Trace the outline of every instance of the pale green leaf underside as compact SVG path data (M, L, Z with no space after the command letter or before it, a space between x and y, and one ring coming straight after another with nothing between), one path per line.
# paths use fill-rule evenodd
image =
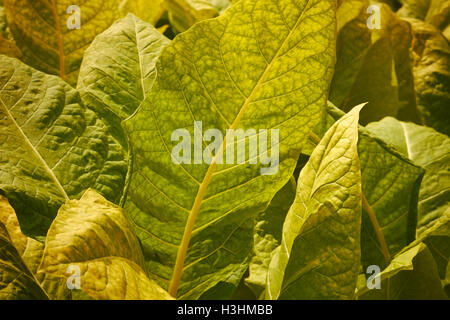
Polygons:
M148 266L157 281L165 288L178 289L177 277L181 276L177 298L195 298L222 279L240 269L250 253L254 215L264 210L277 191L284 185L292 174L302 146L311 129L318 121L326 102L327 90L332 70L334 50L334 1L300 0L295 1L255 0L244 0L238 2L216 19L201 22L179 36L164 49L157 63L157 76L152 90L136 115L125 123L134 156L133 173L125 207L136 226L137 233L142 242ZM193 133L194 120L202 121L204 130L217 127L224 135L229 128L256 129L279 129L279 171L274 175L261 175L261 164L174 165L171 158L171 150L177 143L170 140L173 130L184 128Z
M85 189L92 187L114 202L118 202L121 196L126 172L126 164L122 149L110 136L104 124L82 104L79 94L62 80L55 76L46 75L23 64L17 60L0 56L0 152L2 160L0 166L0 192L6 196L15 210L24 233L31 236L44 236L58 208L66 199L80 196Z
M68 267L78 267L80 271L80 287L83 292L95 299L169 299L170 297L167 293L148 278L145 272L145 264L138 240L131 225L122 209L109 202L92 190L87 190L80 200L70 200L60 208L58 214L48 232L43 258L39 268L39 272L65 278L71 273L66 274Z
M325 134L313 152L308 162L300 173L295 200L289 211L283 226L283 234L281 244L270 263L267 281L266 298L271 299L349 299L353 296L360 264L361 189L361 176L357 149L359 112L363 106L360 105L337 121Z
M170 42L151 25L130 14L128 16L115 22L111 27L97 37L86 51L80 70L78 89L85 103L97 113L105 122L114 136L126 150L127 145L121 124L121 121L132 115L142 102L151 88L156 74L155 63L161 51Z

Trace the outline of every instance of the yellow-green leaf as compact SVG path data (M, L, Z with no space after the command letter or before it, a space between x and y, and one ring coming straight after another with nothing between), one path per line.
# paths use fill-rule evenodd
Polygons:
M167 10L169 15L169 19L171 23L175 30L179 32L184 32L197 22L207 19L216 17L218 13L215 7L207 0L164 0L163 5Z
M258 298L265 289L267 281L267 271L275 250L281 243L282 231L283 224L287 214L295 198L296 182L293 176L288 183L275 195L266 211L262 213L256 218L254 231L253 250L253 254L249 266L249 276L245 279L245 283L249 286Z
M237 2L218 18L200 22L174 39L163 51L157 63L157 75L153 88L136 115L124 122L134 156L133 170L125 207L136 226L137 233L141 240L149 269L155 274L154 279L174 296L193 299L242 268L250 253L252 241L253 218L265 209L277 191L287 183L293 172L302 147L310 131L318 121L325 106L334 61L335 1L301 0L243 0ZM278 147L279 164L273 163L271 174L260 174L269 166L258 163L218 163L217 159L228 149L227 145L237 146L236 138L231 141L228 129L279 130L279 144L274 142L271 147L272 157ZM203 129L217 128L227 141L218 146L218 152L213 161L200 164L180 164L172 159L171 150L178 143L171 138L174 130L185 128L193 136L195 121L202 121ZM261 148L256 157L266 154Z
M96 35L108 28L114 21L120 17L120 13L117 0L91 1L69 0L5 0L4 5L9 26L19 48L24 56L24 62L46 73L58 75L73 85L77 82L78 71L85 50Z
M400 152L417 164L423 167L426 171L421 186L419 196L419 203L418 232L419 234L443 214L450 207L450 141L449 137L430 128L410 123L398 121L394 118L388 117L379 122L371 123L366 128L391 144Z
M266 298L271 299L351 299L354 293L360 264L361 191L361 176L359 159L357 149L359 112L364 105L360 105L337 121L327 132L314 150L309 160L300 173L295 200L289 211L283 226L282 241L270 264L267 281Z
M381 268L387 267L391 258L414 240L416 231L418 197L421 181L425 171L399 152L392 146L379 137L360 126L359 131L360 138L358 144L358 150L361 166L363 200L362 232L361 237L362 264L365 269L370 265L377 265ZM330 123L346 114L329 103L326 115L320 124L315 128L316 138L318 141Z
M382 271L379 275L381 283L379 289L369 289L366 281L361 281L358 287L356 294L358 299L363 300L369 299L374 300L390 299L395 300L405 300L418 299L422 300L429 299L448 299L441 286L437 271L436 265L430 252L425 244L420 243L400 253L394 258L387 268Z
M15 210L23 233L33 237L44 237L59 207L66 199L79 197L89 187L96 189L110 200L118 203L122 195L127 166L123 149L111 137L104 123L82 103L79 93L58 77L44 74L14 59L0 55L0 192L6 196Z
M7 199L0 195L0 222L4 224L9 234L11 240L18 252L29 269L34 274L35 274L41 259L44 247L44 244L26 236L22 232L14 210L10 205Z
M80 92L84 102L92 108L105 122L114 136L126 150L127 145L121 124L121 121L132 115L145 98L152 86L156 74L155 63L162 49L169 43L168 39L161 34L151 25L130 14L124 18L117 21L108 29L97 37L86 51L81 68L77 87Z
M450 61L450 47L449 40L444 37L434 26L415 19L406 19L411 24L414 38L414 44L413 51L415 60L414 71L415 86L417 95L418 106L423 118L423 123L447 135L450 135L450 119L448 116L448 107L450 104L450 73L449 69Z
M26 266L14 245L3 222L0 221L0 300L30 300L32 299L47 300L48 297L36 279ZM4 210L0 207L0 211Z
M73 270L79 269L80 281L80 289L85 293L95 299L170 299L169 295L155 283L147 277L145 270L145 264L138 240L135 235L131 225L122 209L109 202L92 190L87 190L80 200L69 200L60 209L47 235L43 259L39 268L39 272L44 272L59 277L68 277Z
M137 16L141 19L154 25L155 25L164 13L164 9L162 5L165 0L118 0L121 1L120 5L120 9L123 15L128 13L132 13Z
M386 116L397 116L403 120L419 122L420 118L416 105L413 76L413 62L411 58L412 35L410 25L396 16L387 5L379 3L375 4L368 0L348 0L342 2L337 11L338 30L337 41L337 60L335 72L331 86L329 99L338 107L347 112L355 105L368 102L367 106L361 111L361 124L379 120ZM371 4L379 7L379 17L380 25L369 28L367 24L371 15L366 12Z

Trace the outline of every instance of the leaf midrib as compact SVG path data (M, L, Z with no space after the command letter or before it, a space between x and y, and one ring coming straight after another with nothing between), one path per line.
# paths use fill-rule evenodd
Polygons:
M3 108L4 109L6 114L10 119L25 142L36 156L41 163L44 168L48 173L65 199L65 200L69 200L69 198L67 194L56 176L38 151L33 145L22 129L18 124L13 116L10 112L3 100L0 97L0 104Z
M217 164L217 160L221 157L227 144L226 141L233 129L236 129L240 122L255 93L259 90L274 63L278 58L283 49L302 20L304 14L309 8L311 0L308 0L304 8L292 29L291 29L269 64L266 67L263 73L247 98L244 102L238 114L228 130L226 135L223 140L220 148L211 163L202 182L199 187L194 203L190 211L183 236L178 250L173 274L169 286L168 292L174 297L176 297L177 292L183 270L185 258L195 222L206 192L216 168Z

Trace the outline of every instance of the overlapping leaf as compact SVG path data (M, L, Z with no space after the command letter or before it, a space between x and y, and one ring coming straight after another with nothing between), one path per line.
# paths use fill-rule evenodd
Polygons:
M339 120L329 129L313 152L308 162L300 173L295 200L289 211L283 226L282 241L270 264L267 280L266 299L349 299L353 297L360 265L361 190L361 175L357 149L358 133L358 120L362 105L355 108Z
M450 202L450 140L446 135L438 133L433 129L409 123L402 122L390 117L379 122L368 124L367 129L391 144L400 152L417 164L423 167L426 171L421 186L419 196L419 206L418 229L419 233L424 230L444 213L449 208Z
M408 19L412 27L414 38L414 53L415 60L414 71L415 83L417 94L418 106L423 118L423 122L427 125L445 134L450 135L450 119L448 116L448 107L450 104L450 73L449 69L450 61L450 47L447 39L442 36L437 29L430 25L418 20Z
M68 277L67 271L79 269L80 283L80 289L94 299L171 299L168 294L146 276L144 259L137 239L129 222L122 209L109 202L92 190L87 190L80 200L70 200L62 206L48 233L43 258L38 271L64 278Z
M443 291L438 275L436 265L430 252L424 244L420 243L398 254L392 261L386 269L382 271L379 275L381 283L379 289L375 289L369 290L365 281L361 281L360 285L357 292L358 299L364 300L368 299L375 300L390 299L394 300L429 299L447 299L446 295Z
M402 0L403 5L397 13L399 16L403 17L419 19L431 24L437 28L442 31L442 32L448 40L450 37L450 3L445 0Z
M125 155L120 147L110 136L103 122L97 118L93 112L86 109L82 103L78 93L58 77L44 74L29 67L16 60L0 55L0 192L6 196L16 212L23 232L32 237L44 236L59 207L66 199L80 196L85 189L92 187L114 202L119 202L122 193L126 171Z
M127 144L121 125L121 121L130 116L142 102L151 88L156 75L155 62L161 50L170 42L152 26L133 15L129 14L126 18L120 19L104 32L97 37L86 51L80 71L78 87L84 102L96 112L105 122L114 136L126 150Z
M30 299L47 300L48 297L36 279L26 266L16 249L3 222L0 221L0 300L17 300ZM0 210L4 209L2 206Z
M122 14L126 14L130 12L137 16L141 19L154 25L158 22L164 12L163 4L164 0L150 0L152 1L144 0L118 0L121 1L119 7L122 13Z
M334 1L306 1L240 0L217 19L201 22L176 38L162 53L157 64L157 76L152 90L136 115L125 123L134 156L133 173L125 207L135 224L138 235L142 242L148 266L157 281L173 295L182 298L195 298L222 279L228 278L246 262L252 243L252 221L256 214L263 211L278 190L287 182L293 171L302 146L311 129L318 121L325 103L333 64L334 38ZM171 150L177 144L170 138L175 129L186 128L192 135L195 121L202 121L203 129L217 128L226 136L226 129L279 129L279 166L274 166L273 175L261 175L262 164L219 164L216 160L228 144L237 145L234 140L223 143L211 164L181 165L172 159Z
M253 249L254 253L249 265L249 276L245 279L245 283L251 288L258 298L265 289L267 281L267 274L269 265L275 250L281 243L283 223L295 197L296 184L293 176L290 181L275 195L266 211L260 214L257 218L255 224Z
M412 38L409 24L395 16L386 4L375 4L379 10L379 30L375 24L369 29L370 15L366 12L372 3L367 0L352 0L342 2L337 12L338 28L337 51L337 62L329 99L337 106L345 111L360 103L368 102L361 115L361 122L365 124L372 121L376 121L386 116L397 116L401 119L416 122L420 121L415 98L412 64L412 60L410 54Z
M117 0L91 1L57 0L5 0L4 4L10 29L19 48L24 56L24 62L46 73L58 75L73 85L76 84L79 67L85 50L96 35L108 28L114 21L120 17L120 13ZM77 6L80 10L80 29L69 27L74 21L76 12L73 6Z
M14 246L31 272L35 274L41 259L44 247L44 244L31 238L25 236L22 232L14 210L10 205L7 199L0 195L0 222L4 224Z
M425 171L416 165L374 134L360 126L359 130L360 138L358 144L358 149L361 165L363 200L362 235L361 237L362 263L364 270L370 265L378 265L382 269L386 267L392 257L414 240L416 228L418 197L421 181ZM345 114L329 103L327 113L315 130L317 136L323 136L323 131L333 122ZM308 144L312 144L312 138ZM306 151L311 150L309 146Z
M216 17L218 14L218 12L214 6L207 0L164 0L163 5L167 10L169 15L169 19L173 28L179 32L184 32L194 24L200 21Z

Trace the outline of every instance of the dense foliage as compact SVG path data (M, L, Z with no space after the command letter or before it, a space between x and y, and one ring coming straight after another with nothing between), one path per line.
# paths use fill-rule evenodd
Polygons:
M0 299L448 299L450 284L450 119L450 2L445 0L184 0L51 0L0 0ZM193 160L174 160L178 132L186 132L194 145ZM240 129L247 130L241 141L232 135ZM246 159L232 164L235 150ZM259 139L258 149L251 149L252 139Z

